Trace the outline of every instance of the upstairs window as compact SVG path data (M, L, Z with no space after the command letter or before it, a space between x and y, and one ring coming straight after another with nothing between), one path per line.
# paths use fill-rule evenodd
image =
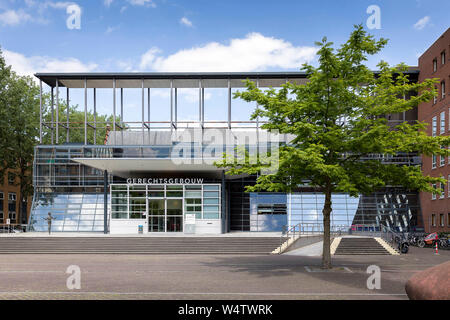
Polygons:
M445 187L444 183L440 183L440 192L441 190L440 199L446 198L445 197Z
M448 187L448 197L450 197L450 173L448 176L448 181L447 179L448 184L447 189Z
M433 192L432 195L432 200L435 200L436 198L436 193ZM432 184L433 189L436 190L436 184Z
M431 219L431 226L434 227L436 226L436 214L432 214Z
M439 94L438 92L436 96L435 94L433 97L433 104L434 106L437 102L437 95ZM435 90L438 91L438 89L435 85Z
M434 153L432 156L432 169L435 169L436 167L437 157Z
M15 202L16 200L16 193L8 193L8 200L11 202Z
M444 214L440 214L439 219L439 226L444 227L445 225L444 218Z
M446 62L446 54L445 49L441 54L441 63L443 66Z
M446 156L442 155L440 157L440 165L441 167L445 165L445 157ZM444 149L446 148L442 147L440 148Z
M433 117L432 120L432 136L435 137L437 133L437 117Z
M442 81L441 84L441 99L444 99L446 94L445 87L445 81Z
M444 134L445 132L445 111L440 113L440 134Z
M437 59L435 59L437 58L433 59L433 72L436 72L437 70Z

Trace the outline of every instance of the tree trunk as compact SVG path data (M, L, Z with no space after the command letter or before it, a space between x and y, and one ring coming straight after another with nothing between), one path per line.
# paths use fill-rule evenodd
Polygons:
M331 191L328 187L325 193L325 202L323 210L323 232L324 230L323 239L323 243L322 266L323 269L332 269L331 259L330 244L331 246L330 239L330 217L332 209L331 206Z

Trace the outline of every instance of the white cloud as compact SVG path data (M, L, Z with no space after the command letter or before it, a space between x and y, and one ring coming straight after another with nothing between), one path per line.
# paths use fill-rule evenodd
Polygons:
M28 14L22 10L16 10L18 11L12 10L8 10L1 13L0 14L0 23L3 25L8 25L12 26L20 24L20 23L28 21L32 19L32 17Z
M153 47L150 49L145 53L141 56L140 68L142 69L146 69L152 66L158 54L162 51L155 47Z
M112 4L113 0L104 0L104 5L108 7Z
M227 44L212 42L202 46L189 49L181 50L171 55L165 57L159 55L161 51L154 47L141 56L140 68L163 72L230 72L263 71L270 68L293 69L298 69L304 63L313 60L317 51L316 47L296 47L291 43L284 40L271 37L266 37L259 33L250 33L244 38L233 39Z
M187 18L186 17L182 17L180 20L180 23L186 26L191 27L193 26L192 22Z
M420 19L414 24L414 28L417 30L421 30L425 28L429 23L430 21L430 17L428 16L426 16Z
M131 5L138 6L144 6L156 7L156 4L152 1L154 0L128 0L128 1Z
M33 76L34 73L39 72L92 72L99 66L93 63L85 64L78 59L69 57L70 58L59 59L43 56L37 56L27 57L23 54L7 50L3 50L3 54L7 65L11 65L13 70L20 75Z

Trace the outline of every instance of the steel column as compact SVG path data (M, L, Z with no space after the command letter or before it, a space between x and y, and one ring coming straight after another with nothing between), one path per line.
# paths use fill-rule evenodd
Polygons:
M145 142L145 138L144 134L145 130L145 107L144 109L145 103L145 95L144 84L144 80L142 77L141 85L142 91L141 89L142 97L141 95L142 101L142 106L141 104L142 110L141 109L142 115L142 143L144 146Z
M199 122L201 125L202 114L201 116L202 106L202 91L201 93L202 86L202 82L200 78L199 81Z
M108 232L108 171L106 170L104 170L104 234L107 234Z
M175 90L175 96L174 111L174 118L175 128L177 128L177 88L173 89Z
M170 123L171 131L173 128L173 79L171 79L170 82Z
M231 129L231 81L232 80L228 79L228 128Z
M53 87L51 87L51 143L53 146L54 142L54 94Z
M115 146L116 142L115 130L116 126L116 80L117 79L113 78L113 131L114 139L113 143Z
M56 89L55 87L56 93L56 144L59 144L59 85L57 77L56 79Z
M42 104L43 106L42 97L42 80L40 80L40 128L40 144L44 143L43 142L43 127L42 123L43 119Z
M121 130L121 142L123 145L123 123L124 119L123 114L123 98L124 96L123 91L124 91L122 87L120 90L120 107L121 111L120 116Z
M84 120L84 144L87 145L87 78L85 78L84 81Z
M94 125L94 145L98 144L97 143L97 118L96 101L96 88L93 88L93 101Z
M70 141L70 122L69 118L70 120L69 114L70 116L70 98L69 89L67 86L66 91L66 127L67 125L66 132L66 142L69 143Z

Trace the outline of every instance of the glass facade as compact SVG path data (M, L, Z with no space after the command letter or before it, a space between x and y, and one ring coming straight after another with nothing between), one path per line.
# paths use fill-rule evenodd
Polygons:
M217 220L221 219L221 202L220 185L216 184L184 185L175 185L167 184L155 185L151 184L143 185L117 184L110 185L111 195L111 204L112 220L119 220L148 219L148 232L178 232L183 231L184 215L194 213L196 220Z
M49 212L56 219L52 221L52 231L79 232L104 232L104 195L92 193L39 193L35 195L33 209L31 212L29 227L30 231L48 231L48 225L46 219Z
M250 231L281 231L284 226L287 225L287 195L280 193L250 193Z

